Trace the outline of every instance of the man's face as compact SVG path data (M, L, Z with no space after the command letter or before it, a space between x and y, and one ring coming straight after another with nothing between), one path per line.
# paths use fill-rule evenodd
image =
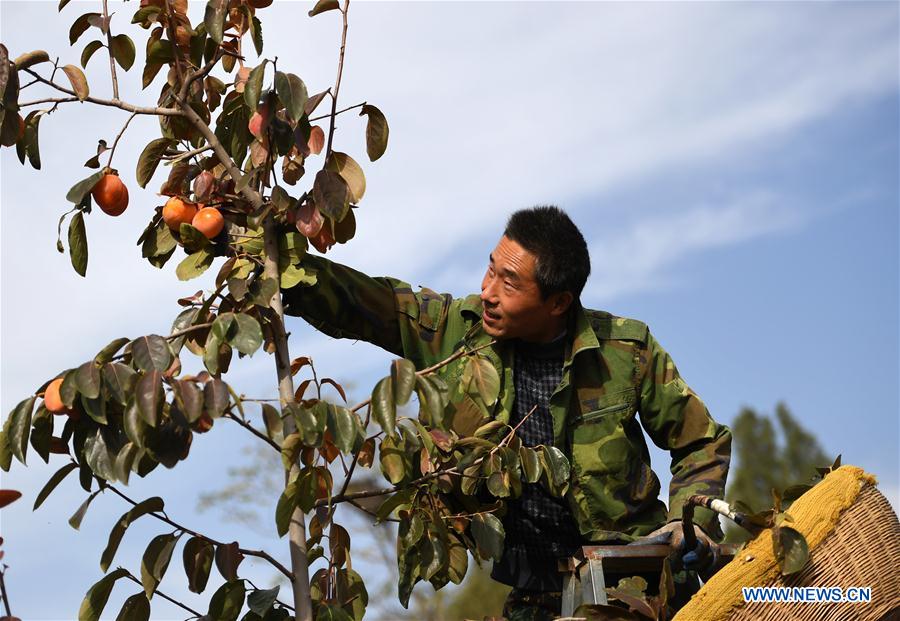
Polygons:
M518 338L532 342L548 342L559 336L563 328L563 316L571 301L571 294L565 293L552 294L544 301L535 278L536 257L516 242L503 236L491 254L486 274L482 282L483 324L485 332L496 339Z

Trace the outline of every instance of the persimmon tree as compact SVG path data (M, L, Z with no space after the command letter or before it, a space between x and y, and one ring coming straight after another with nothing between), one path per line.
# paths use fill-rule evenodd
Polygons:
M396 359L369 399L355 405L329 403L321 398L326 385L345 395L337 381L320 377L309 358L291 356L280 292L317 283L302 261L309 245L322 253L355 237L357 210L366 192L365 174L356 159L337 149L336 118L353 111L365 118L366 154L372 162L384 155L390 130L382 111L364 101L342 109L338 105L347 38L349 0L319 0L307 14L341 15L335 84L311 95L302 78L263 54L263 13L272 0L209 0L201 20L190 21L187 0L141 0L128 25L109 13L106 0L99 0L99 10L75 17L68 35L79 64L50 59L46 51L26 51L13 59L0 44L0 136L26 166L41 167L39 130L44 117L75 102L120 109L131 113L112 141L85 146L91 175L74 183L65 197L72 207L61 216L59 231L68 217L67 241L56 238L78 275L88 274L88 218L120 215L133 195L148 187L164 162L169 171L159 188L160 203L142 232L135 231L143 259L160 269L172 269L179 280L188 281L216 267L215 289L181 298L170 334L115 338L90 359L55 373L9 413L0 436L0 467L9 471L13 457L24 464L28 453L64 462L34 499L35 510L73 472L88 496L69 521L76 529L97 494L112 494L123 501L123 515L113 526L99 561L105 576L87 590L78 618L98 620L117 582L131 580L143 588L125 601L119 619L149 619L153 595L169 599L197 618L242 619L362 619L368 600L365 584L351 566L351 536L339 523L337 509L346 502L372 512L376 522L398 520L399 598L405 606L415 583L428 580L436 589L464 579L470 554L478 561L500 556L504 532L496 511L527 482L542 480L560 495L565 489L569 466L557 448L522 446L513 429L478 412L454 417L439 369L450 363L465 365L461 385L486 412L498 399L499 380L493 365L476 350L462 350L442 363L418 371L410 360ZM162 496L134 500L124 490L131 476L148 477L159 464L172 469L188 457L194 434L209 432L220 419L231 420L281 456L285 482L273 519L279 537L287 537L291 563L285 567L269 552L214 539L168 516ZM278 404L247 399L224 379L234 355L249 356L261 349L274 357ZM226 582L210 596L208 612L196 611L158 591L178 547L190 591L204 592L214 563ZM117 548L134 520L156 518L163 530L147 544L139 571L114 566ZM278 589L259 589L240 577L243 557L263 558L292 583L290 603L279 599ZM160 134L138 153L116 152L123 133L148 117L155 119ZM155 104L120 93L117 72L141 68L143 89L154 94ZM350 492L354 471L375 466L376 459L389 486ZM109 84L89 84L82 69L90 62L109 62ZM138 188L126 188L113 165L135 165ZM206 369L196 374L182 373L181 358L196 355ZM414 394L419 405L416 417L397 415ZM376 512L359 500L384 497ZM131 38L144 30L140 47ZM310 376L295 386L296 375ZM69 0L58 2L63 15Z

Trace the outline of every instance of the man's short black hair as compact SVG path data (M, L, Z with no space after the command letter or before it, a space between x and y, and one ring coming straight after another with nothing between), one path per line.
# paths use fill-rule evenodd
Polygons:
M514 212L507 221L504 235L511 240L516 242L536 257L535 277L542 296L546 299L551 294L569 290L578 301L590 272L590 259L585 239L578 228L564 211L553 205L539 206Z

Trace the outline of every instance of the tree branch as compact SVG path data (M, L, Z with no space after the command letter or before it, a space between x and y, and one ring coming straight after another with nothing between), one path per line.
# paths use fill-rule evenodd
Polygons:
M112 46L112 38L110 30L110 19L108 11L108 0L102 0L102 11L105 29L111 76L113 95L113 100L118 102L119 96L118 83L115 65L115 61Z
M6 617L12 618L12 614L10 608L7 591L5 586L4 575L7 568L5 564L3 568L0 572L0 595L3 601L6 613Z
M172 520L166 516L155 512L148 513L157 519L166 523L175 528L191 535L205 540L216 546L220 546L225 544L200 533L192 530ZM289 579L293 581L293 574L285 567L263 550L251 550L239 548L239 552L247 556L252 556L266 560L271 564ZM139 504L112 485L107 484L104 489L109 489L124 500L133 506Z
M378 490L364 490L359 492L345 493L315 502L316 507L343 502L348 502L358 499L386 495L413 486L423 483L443 475L464 476L458 471L456 465L448 469L437 470L405 484L400 484ZM510 430L500 443L493 448L485 455L475 460L471 465L476 465L481 463L510 441L521 424L537 410L535 405L516 426Z
M168 596L164 593L158 590L153 592L157 595L199 618L203 616L201 613L174 599ZM125 569L126 572L127 572L125 577L142 586L142 582ZM124 569L124 568L119 567L119 569Z
M126 130L132 119L134 119L137 115L136 113L132 113L127 120L119 133L116 137L111 148L109 157L107 163L107 167L111 167L112 162L115 151L120 139ZM104 6L106 1L104 0Z
M334 113L335 116L339 115L348 111L365 106L367 102L363 102L343 109ZM332 114L325 114L309 119L309 122L312 122L330 117Z
M471 350L461 349L442 361L431 366L416 372L416 376L422 376L430 374L437 370L466 355L472 355L486 348L495 344L497 340L492 341ZM355 412L371 403L371 397L363 401L352 407L351 411Z
M176 108L150 107L143 107L137 106L118 100L106 100L88 96L84 101L104 106L113 107L137 114L160 116L183 116L182 111ZM74 96L76 101L78 100L75 92L41 76L29 68L23 70L34 77L39 81L59 91L71 96ZM61 103L65 101L71 101L70 97L55 103Z
M281 452L281 447L267 436L256 429L251 424L230 412L225 414L225 417L235 421L254 435L258 437L274 448L276 451Z
M332 94L332 107L330 117L330 126L325 157L326 163L332 151L332 146L335 128L335 121L338 96L341 82L345 53L348 25L347 16L349 8L349 0L345 0L342 11L342 37L339 58L337 77L334 90Z

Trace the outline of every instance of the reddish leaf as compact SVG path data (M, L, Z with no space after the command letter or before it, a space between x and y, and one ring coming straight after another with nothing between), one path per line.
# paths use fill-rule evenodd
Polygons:
M21 492L14 490L1 489L0 492L0 508L4 507L8 505L21 497Z

